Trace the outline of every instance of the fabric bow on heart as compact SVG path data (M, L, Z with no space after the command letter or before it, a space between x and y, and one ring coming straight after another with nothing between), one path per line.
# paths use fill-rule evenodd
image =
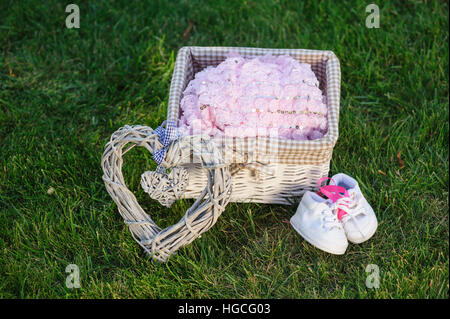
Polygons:
M168 175L166 168L161 165L165 157L167 150L172 142L177 139L180 135L175 121L164 121L161 126L154 130L158 137L163 147L153 153L153 157L158 165L156 171L147 171L142 174L141 179L141 186L146 193L148 193L151 198L157 200L164 206L169 207L178 199L180 198L185 191L188 180L188 173L185 169L176 167L171 169L170 173ZM163 128L165 124L167 128Z
M165 172L165 169L161 165L161 164L172 141L176 140L180 135L175 121L165 121L158 127L154 131L158 136L159 140L163 146L162 148L154 152L153 158L158 165L157 170L159 172ZM166 125L166 128L163 126Z

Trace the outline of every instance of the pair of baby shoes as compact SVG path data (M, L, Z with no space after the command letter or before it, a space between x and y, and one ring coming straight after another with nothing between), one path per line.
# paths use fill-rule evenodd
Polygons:
M332 254L340 255L345 253L349 241L357 244L365 241L372 237L376 230L378 225L377 219L373 210L362 194L357 181L348 175L340 173L333 176L331 180L335 184L320 187L321 183L329 178L326 177L319 180L319 193L307 192L303 196L296 213L291 219L290 222L294 229L307 241L318 248ZM328 198L324 198L321 195Z

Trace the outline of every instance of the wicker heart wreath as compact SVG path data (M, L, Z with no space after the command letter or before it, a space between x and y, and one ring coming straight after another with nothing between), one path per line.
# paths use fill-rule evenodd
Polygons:
M104 173L103 178L108 192L118 207L119 212L128 226L133 237L154 259L164 262L176 251L180 248L187 245L213 226L229 201L231 193L231 176L229 166L225 165L222 155L213 142L206 136L201 135L178 138L168 145L161 142L159 132L147 126L125 126L114 133L105 147L101 163ZM207 175L207 185L194 203L179 222L164 229L160 228L141 207L132 192L127 188L122 173L123 155L135 146L144 147L154 155L164 149L164 153L160 166L173 169L168 175L161 171L153 172L145 172L142 177L141 184L145 191L164 205L168 206L182 195L187 183L187 172L177 165L183 164L187 158L198 157Z

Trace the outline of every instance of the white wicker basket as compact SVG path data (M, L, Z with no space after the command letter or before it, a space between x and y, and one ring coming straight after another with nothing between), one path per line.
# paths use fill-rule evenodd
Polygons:
M176 123L179 117L179 104L183 91L196 72L210 65L217 65L224 60L229 52L234 51L247 58L264 55L268 53L275 55L289 55L298 60L310 64L320 83L319 87L327 97L328 111L328 133L320 139L308 141L283 140L276 138L231 138L219 139L196 135L176 138L168 143L164 138L170 130L154 130L145 126L125 126L114 133L106 146L102 158L103 178L108 192L113 199L136 241L156 260L164 262L180 248L190 243L213 226L229 201L291 204L307 190L316 189L320 178L327 176L333 149L338 137L338 124L340 89L340 71L339 62L333 52L295 49L273 49L218 47L183 47L178 53L170 89L167 120L171 123ZM122 173L123 155L134 146L143 146L152 153L164 151L161 166L172 169L170 173L146 171L142 176L141 183L144 191L167 207L181 197L198 199L177 224L161 229L144 211L126 185Z
M197 72L210 65L216 66L224 60L229 52L236 52L247 58L265 55L269 53L273 55L289 55L302 62L311 64L312 69L319 81L322 92L327 98L328 108L328 133L321 139L309 141L303 141L283 140L271 138L235 138L222 140L212 139L222 151L226 163L236 166L237 163L241 169L233 176L231 202L251 202L289 204L296 200L307 190L316 189L320 178L328 175L333 148L338 138L338 124L340 93L340 68L338 59L332 51L305 50L301 49L273 49L230 47L182 47L178 53L170 89L170 93L167 119L177 121L179 117L179 106L183 91ZM205 187L206 181L200 166L188 163L183 166L189 171L189 182L184 197L189 198L197 198L201 190ZM233 145L231 154L230 147L225 148L222 144ZM266 165L253 165L260 162Z

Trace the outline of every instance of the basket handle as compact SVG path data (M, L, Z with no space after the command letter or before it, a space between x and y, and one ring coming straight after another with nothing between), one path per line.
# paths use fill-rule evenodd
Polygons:
M230 200L231 192L231 176L229 167L225 163L220 152L208 136L190 136L177 139L171 144L161 165L168 167L175 167L192 154L199 156L207 175L207 185L194 203L186 212L182 219L175 224L164 229L160 228L141 207L132 192L127 188L122 173L123 155L135 146L145 147L152 154L162 147L157 135L151 127L137 125L139 126L124 126L111 135L110 141L106 144L101 163L104 175L103 179L108 192L118 207L119 212L128 226L133 237L155 260L166 262L169 257L180 248L190 243L214 225Z

